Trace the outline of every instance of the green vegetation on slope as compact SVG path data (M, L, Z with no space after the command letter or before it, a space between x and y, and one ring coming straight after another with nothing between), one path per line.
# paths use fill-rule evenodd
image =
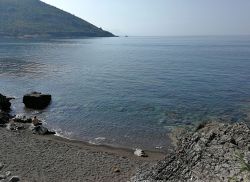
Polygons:
M38 0L0 0L0 36L42 36L65 37L77 37L81 36L92 37L110 37L114 35L109 32L103 30L69 13L63 11L52 6L46 4Z

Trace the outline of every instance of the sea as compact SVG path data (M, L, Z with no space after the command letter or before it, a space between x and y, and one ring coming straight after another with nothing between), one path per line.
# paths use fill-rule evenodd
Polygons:
M99 145L106 145L129 148L140 148L150 150L164 150L170 146L169 134L177 128L192 128L205 121L233 122L243 122L250 123L250 36L182 36L178 37L123 37L101 38L63 39L20 39L0 38L0 93L16 98L12 102L12 114L17 115L36 116L43 121L46 126L56 131L57 135L74 140L79 140ZM33 110L25 108L22 99L23 95L33 91L52 94L52 101L49 107L43 110Z

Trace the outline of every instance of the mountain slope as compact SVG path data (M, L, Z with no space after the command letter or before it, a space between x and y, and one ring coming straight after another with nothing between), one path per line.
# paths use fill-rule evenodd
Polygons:
M64 37L110 37L115 36L111 33L103 30L71 14L37 0L0 0L0 36L41 36Z

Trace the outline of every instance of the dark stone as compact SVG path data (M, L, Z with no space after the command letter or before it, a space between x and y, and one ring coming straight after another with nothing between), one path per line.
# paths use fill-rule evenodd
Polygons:
M0 112L0 127L6 126L4 125L7 123L8 123L11 117L8 113L1 111Z
M5 96L1 94L0 95L0 110L5 111L10 111L11 104L10 101L12 98L8 98Z
M33 130L34 135L35 134L42 135L52 135L57 134L53 131L50 131L45 127L41 125L37 125L39 126L35 126Z
M119 168L116 167L112 170L116 173L120 173L121 172Z
M213 139L217 138L216 137L216 133L212 133L209 137L208 139L210 143Z
M15 176L11 177L12 178L8 181L11 182L16 182L20 181L20 178L18 176Z
M232 144L237 145L237 143L235 139L233 138L231 138L230 141Z
M4 175L0 175L0 179L1 181L5 179L7 177Z
M16 116L17 117L13 118L13 121L17 123L32 123L32 119L30 118L25 117L27 116Z
M199 123L197 127L196 126L196 131L198 131L206 126L208 123L207 121L202 121L204 122Z
M23 100L23 102L27 108L36 109L43 109L45 108L50 104L51 100L51 95L39 93L40 92L32 92L32 93L24 95Z

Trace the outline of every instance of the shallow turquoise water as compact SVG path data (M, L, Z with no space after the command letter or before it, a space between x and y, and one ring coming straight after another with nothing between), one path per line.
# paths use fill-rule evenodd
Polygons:
M0 93L18 97L13 103L14 113L23 113L27 115L36 115L45 120L49 127L53 128L66 137L99 143L130 147L141 147L149 149L153 149L160 146L167 147L168 143L167 135L172 128L178 126L191 126L204 120L224 120L232 122L249 121L250 105L250 36L236 36L234 37L139 37L117 38L103 38L64 40L16 40L4 39L0 40ZM22 96L29 91L39 91L52 94L53 101L49 108L43 111L35 111L24 109L22 102Z

